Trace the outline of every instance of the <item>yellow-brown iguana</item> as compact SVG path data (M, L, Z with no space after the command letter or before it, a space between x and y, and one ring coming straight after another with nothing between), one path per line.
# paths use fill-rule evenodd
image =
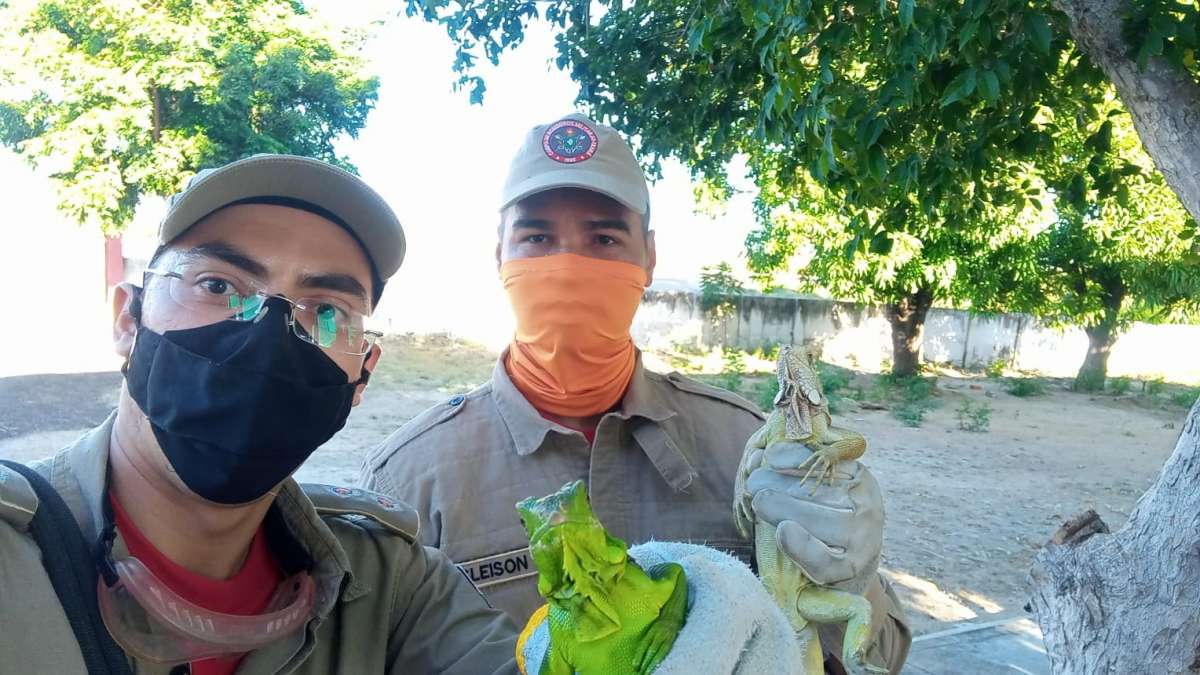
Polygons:
M776 541L777 526L757 518L746 485L750 473L765 464L765 449L776 442L799 442L814 453L798 466L782 471L799 477L807 465L800 484L815 476L818 485L832 478L836 463L860 458L867 448L864 437L853 431L834 427L816 369L819 349L807 346L781 347L777 369L779 392L774 401L775 407L760 430L749 440L736 478L734 510L738 530L755 544L755 556L759 575L768 591L783 610L796 632L805 656L805 675L820 675L824 672L821 646L814 624L847 622L842 652L843 665L852 673L887 672L864 661L869 639L870 605L865 598L848 592L816 585L795 562L779 550Z

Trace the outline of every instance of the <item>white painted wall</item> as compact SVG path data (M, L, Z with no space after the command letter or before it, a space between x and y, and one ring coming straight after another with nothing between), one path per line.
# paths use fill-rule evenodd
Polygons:
M824 340L824 358L872 370L891 358L890 327L881 308L812 298L749 295L740 299L736 310L722 321L715 321L701 312L697 292L677 286L668 290L656 288L648 293L635 321L634 336L639 344L654 347L688 344L700 347L727 345L745 349L768 347L777 343L796 343L813 338ZM926 322L924 360L969 368L981 368L1001 358L1017 368L1065 377L1074 376L1086 353L1087 338L1081 329L1053 329L1025 315L973 315L963 311L934 308ZM1200 325L1136 325L1116 343L1109 363L1111 376L1164 377L1173 381L1200 382Z

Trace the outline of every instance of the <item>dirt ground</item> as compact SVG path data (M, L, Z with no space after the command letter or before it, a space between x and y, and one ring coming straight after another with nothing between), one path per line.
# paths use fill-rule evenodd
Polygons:
M863 432L870 445L865 459L884 489L887 513L883 567L904 600L917 633L929 633L957 621L1022 614L1026 598L1026 574L1034 554L1064 519L1093 507L1114 530L1122 526L1135 502L1155 478L1173 447L1187 410L1179 405L1148 405L1136 396L1084 395L1068 391L1062 383L1050 383L1045 395L1020 399L1005 392L1001 381L969 376L939 376L930 409L919 428L906 427L887 410L861 409L850 403L836 415L836 423ZM356 481L362 457L397 426L430 405L489 377L495 356L478 347L435 336L389 340L383 370L376 375L364 404L354 411L342 433L319 450L297 474L300 481L343 483ZM0 456L28 460L47 455L105 417L117 397L118 373L0 378ZM991 406L990 431L979 433L960 430L955 412L964 398ZM854 381L871 382L873 375L857 374ZM647 359L661 368L664 361Z

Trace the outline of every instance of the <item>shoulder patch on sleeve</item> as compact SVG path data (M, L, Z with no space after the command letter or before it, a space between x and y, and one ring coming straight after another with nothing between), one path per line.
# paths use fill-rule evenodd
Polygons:
M338 516L355 515L372 519L411 543L417 540L419 529L419 518L416 510L407 504L391 497L364 489L311 483L305 483L300 486L320 516Z
M26 531L36 512L39 504L39 500L33 487L24 476L0 464L0 520L7 522L19 531Z
M390 458L397 451L411 441L424 433L457 415L480 398L487 395L490 391L491 386L490 382L466 394L457 394L427 409L403 424L368 455L364 463L366 475L372 474Z
M759 419L765 419L764 413L757 405L734 393L727 390L704 384L675 372L666 375L667 381L671 383L675 388L688 393L722 401L742 409L752 414Z

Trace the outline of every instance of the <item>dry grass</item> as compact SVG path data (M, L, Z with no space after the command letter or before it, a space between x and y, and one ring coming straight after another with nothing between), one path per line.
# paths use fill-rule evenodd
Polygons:
M444 334L417 335L408 334L400 336L389 336L382 342L383 357L372 378L372 385L386 389L436 391L450 393L466 391L488 380L495 365L497 354L479 344Z

